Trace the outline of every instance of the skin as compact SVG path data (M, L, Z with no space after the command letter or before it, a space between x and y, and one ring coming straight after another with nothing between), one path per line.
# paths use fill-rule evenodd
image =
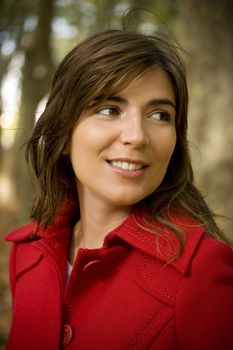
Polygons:
M78 248L82 247L91 248L97 248L102 246L103 239L107 232L119 225L129 214L135 204L155 191L162 181L164 177L176 143L175 114L175 97L172 84L166 72L161 67L156 67L132 81L124 91L106 101L102 101L96 106L86 109L80 118L73 132L69 151L73 168L77 178L77 188L79 199L81 219L74 228L73 237L70 250L70 262L74 261ZM133 171L122 169L122 167L132 167Z

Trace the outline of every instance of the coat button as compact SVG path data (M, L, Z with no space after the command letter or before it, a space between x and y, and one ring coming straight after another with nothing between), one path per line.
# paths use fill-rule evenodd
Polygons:
M72 328L69 324L65 324L63 327L63 332L62 345L65 346L69 345L72 340L73 332Z

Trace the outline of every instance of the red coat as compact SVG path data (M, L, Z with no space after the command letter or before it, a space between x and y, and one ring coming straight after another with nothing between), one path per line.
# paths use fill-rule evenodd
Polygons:
M179 350L233 350L233 250L226 245L206 236L202 227L194 225L186 219L179 219L186 236L185 248L179 259L167 264L166 254L172 253L169 247L176 248L177 242L172 232L156 224L157 230L164 235L156 240L155 235L139 225L142 221L140 213L135 211L121 226L106 235L102 249L80 249L69 281L66 286L67 255L70 232L70 218L66 216L59 217L51 227L45 231L40 231L36 240L32 235L36 227L35 223L24 226L9 234L6 239L13 242L13 247L10 260L10 275L13 300L13 317L7 350L60 350L62 342L66 349L74 350Z

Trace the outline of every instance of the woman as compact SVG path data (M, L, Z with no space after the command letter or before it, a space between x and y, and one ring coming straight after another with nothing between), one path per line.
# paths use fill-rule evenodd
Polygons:
M92 350L157 349L162 350L233 349L233 253L230 244L215 224L212 214L194 184L187 139L187 114L188 96L184 64L176 46L159 35L149 36L123 30L110 30L89 37L67 55L56 72L46 108L37 124L27 147L27 157L36 174L38 189L31 216L32 222L8 235L7 239L13 242L10 264L11 285L13 298L13 319L7 349L35 349L52 350L63 348Z

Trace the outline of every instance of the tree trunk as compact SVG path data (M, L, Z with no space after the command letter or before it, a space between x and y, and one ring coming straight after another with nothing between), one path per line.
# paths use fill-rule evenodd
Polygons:
M38 11L38 24L36 29L32 34L30 40L25 49L25 60L22 72L21 99L20 110L20 118L14 148L15 146L15 159L13 165L13 172L15 187L16 197L21 209L19 212L19 224L27 220L32 202L33 192L32 182L25 162L24 153L21 147L27 141L30 136L34 126L36 109L40 100L44 97L48 90L53 68L50 45L51 29L51 23L53 16L54 0L48 0L46 1L40 0Z
M198 183L208 196L207 200L217 212L232 218L233 208L233 190L232 186L233 164L233 138L232 107L233 65L232 61L233 53L233 24L232 20L233 4L231 0L220 1L216 0L180 0L179 15L177 21L178 35L189 54L189 62L188 67L191 96L189 118L191 139L195 146L191 145ZM225 221L222 227L230 234L232 230L232 225L230 221Z

